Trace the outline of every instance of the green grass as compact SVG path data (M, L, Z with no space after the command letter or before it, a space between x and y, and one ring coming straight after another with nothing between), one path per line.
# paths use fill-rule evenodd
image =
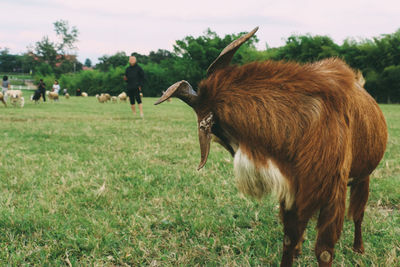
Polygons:
M62 99L58 103L41 103L36 105L27 100L24 109L0 106L0 265L18 266L25 265L47 266L51 265L132 266L275 266L279 264L282 251L282 226L278 218L279 209L276 200L267 198L260 202L254 201L239 194L235 186L232 160L229 154L217 144L212 145L210 156L204 170L196 171L200 156L195 113L179 99L159 106L152 106L156 99L144 98L145 120L133 116L128 104L98 104L94 97ZM371 192L364 223L365 255L352 253L353 223L346 219L341 239L336 246L335 266L400 266L400 105L382 105L387 120L390 134L387 151L371 182ZM317 266L313 250L315 239L315 220L308 225L303 255L295 262L295 266ZM25 91L25 99L29 99L29 93Z

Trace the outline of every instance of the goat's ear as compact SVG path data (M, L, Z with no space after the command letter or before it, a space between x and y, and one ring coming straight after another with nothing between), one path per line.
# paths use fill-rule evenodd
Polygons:
M190 84L186 81L182 80L182 81L177 82L170 86L163 94L154 105L157 105L163 102L171 97L177 97L179 98L190 106L193 107L195 103L197 98L197 94L193 89Z
M253 36L258 29L258 27L257 27L250 32L242 36L231 43L226 47L223 50L220 54L209 67L207 70L207 76L211 75L214 72L219 69L221 69L229 65L235 53L240 47L241 45Z
M214 113L210 113L204 117L199 123L198 128L198 132L200 145L201 155L201 161L198 167L199 171L205 164L207 160L210 148L211 136L211 129L214 123L213 114Z

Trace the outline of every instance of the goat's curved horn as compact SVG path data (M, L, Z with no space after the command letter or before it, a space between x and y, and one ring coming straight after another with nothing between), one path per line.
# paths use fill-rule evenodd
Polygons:
M220 54L209 67L207 70L207 76L211 75L214 72L218 69L224 68L225 67L229 65L235 53L240 47L241 45L253 36L258 29L258 27L257 27L250 32L242 36L231 43L226 47L223 50Z
M177 82L170 86L167 90L158 100L154 105L157 105L163 102L171 97L177 97L179 98L190 106L193 107L197 97L197 94L193 89L190 84L186 81L182 80L182 81Z
M199 123L198 128L198 132L200 145L201 155L201 160L197 170L199 170L205 165L207 160L210 148L211 136L211 129L214 123L213 114L214 113L210 113L202 119Z

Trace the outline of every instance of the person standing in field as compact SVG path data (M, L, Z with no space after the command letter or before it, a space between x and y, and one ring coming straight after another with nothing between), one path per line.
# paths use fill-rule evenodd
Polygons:
M127 83L127 95L129 96L131 107L132 112L136 115L135 100L136 100L138 104L140 115L143 119L144 116L142 102L140 94L144 81L144 71L137 63L136 57L130 55L129 60L129 64L130 66L126 69L124 79Z
M46 96L45 98L46 92L46 86L44 82L43 83L43 79L40 79L38 86L38 90L40 91L40 95L42 96L43 100L43 102L46 102Z
M2 87L2 91L4 99L4 101L7 101L7 95L6 93L10 87L10 82L9 84L8 76L4 75L6 76L3 76Z
M52 91L58 94L59 94L60 88L60 84L59 86L58 80L55 80L54 85L53 83Z

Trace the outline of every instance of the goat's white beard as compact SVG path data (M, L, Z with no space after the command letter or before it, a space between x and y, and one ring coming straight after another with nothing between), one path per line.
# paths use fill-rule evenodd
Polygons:
M234 171L237 181L238 188L242 193L247 194L260 199L266 194L270 193L278 198L279 201L285 201L285 209L290 209L294 201L294 194L291 192L289 184L287 180L276 165L269 159L263 167L256 168L254 162L250 160L248 156L242 152L239 148L234 157Z

